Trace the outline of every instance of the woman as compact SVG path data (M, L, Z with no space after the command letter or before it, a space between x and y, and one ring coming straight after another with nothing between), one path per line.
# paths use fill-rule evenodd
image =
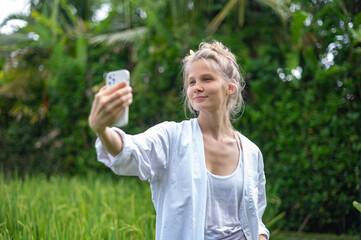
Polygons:
M111 123L117 118L117 114L132 103L132 89L121 84L108 88L103 87L96 95L89 118L90 127L97 135L96 147L99 161L112 169L118 175L134 175L150 182L153 201L157 215L156 222L156 239L242 239L253 240L269 238L269 232L262 222L262 216L266 206L265 181L262 155L258 147L232 127L231 120L241 109L243 102L242 93L244 82L240 75L235 56L221 42L201 43L198 52L192 52L183 61L184 90L186 97L185 103L197 117L180 123L170 122L161 123L138 135L129 135L117 128L110 128Z

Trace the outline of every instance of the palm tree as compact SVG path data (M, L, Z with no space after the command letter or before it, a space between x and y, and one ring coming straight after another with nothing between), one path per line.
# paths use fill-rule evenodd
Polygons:
M237 13L239 26L243 26L245 21L245 9L253 1L241 0L230 0L226 1L218 0L219 1L211 0L203 0L185 1L181 0L175 1L157 1L169 6L172 19L175 25L187 23L192 24L197 24L198 18L204 17L204 14L213 16L208 24L206 28L208 35L212 35L219 27L227 15L228 15L238 7L238 11ZM126 29L112 33L106 33L101 35L97 35L91 38L91 43L98 43L103 42L110 45L129 41L131 42L137 39L137 37L144 35L147 31L147 27L133 27L129 24ZM268 7L274 11L281 19L284 23L291 15L291 13L288 0L255 0L260 5ZM214 12L214 6L220 6L220 9ZM127 2L130 0L126 0L123 2ZM157 3L152 3L153 5Z
M207 27L208 32L213 32L217 30L217 29L224 19L236 6L238 3L238 22L240 26L244 26L243 25L245 21L245 13L246 1L248 0L229 0L228 2L219 12L213 19ZM287 20L287 19L290 15L291 12L289 8L288 3L290 1L284 0L257 0L258 4L267 6L269 7L277 13L283 21Z
M64 43L71 39L80 44L75 44L76 59L80 66L84 66L86 62L86 56L84 56L86 46L81 40L85 32L83 21L72 13L70 7L66 4L64 0L54 0L51 8L45 4L34 5L31 0L32 11L29 16L26 15L14 14L7 17L2 24L3 26L8 21L14 19L20 19L28 21L28 25L10 35L0 35L0 55L4 58L4 63L2 67L3 78L0 84L0 94L9 98L15 99L13 107L10 111L10 115L15 116L18 120L23 116L29 116L32 124L38 122L45 118L48 114L48 87L50 79L56 77L55 66L51 71L48 66L54 63L49 63L50 56L64 52L58 48L65 48Z

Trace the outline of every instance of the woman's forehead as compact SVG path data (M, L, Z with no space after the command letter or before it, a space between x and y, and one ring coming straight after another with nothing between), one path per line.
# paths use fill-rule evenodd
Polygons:
M188 73L188 78L193 77L193 75L207 75L218 74L216 73L220 70L218 66L217 68L217 64L214 60L208 59L200 59L195 61L190 65Z

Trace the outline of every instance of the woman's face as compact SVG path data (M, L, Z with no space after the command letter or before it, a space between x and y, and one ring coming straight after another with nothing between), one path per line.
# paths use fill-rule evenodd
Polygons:
M187 81L187 96L192 106L195 110L200 112L207 111L226 111L226 107L228 95L227 92L229 90L227 85L221 75L212 68L210 68L212 60L203 60L201 59L196 61L190 66L189 73Z

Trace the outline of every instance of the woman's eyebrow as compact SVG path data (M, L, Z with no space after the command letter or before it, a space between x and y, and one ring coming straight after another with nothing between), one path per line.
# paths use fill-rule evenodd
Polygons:
M192 76L190 76L186 79L189 81L195 78Z
M205 73L200 75L200 78L205 77L213 77L215 74L208 72L210 73ZM189 79L193 79L196 78L192 75L191 75L186 79L191 80Z
M203 74L199 77L203 78L201 77L212 77L215 75L211 73L205 73L207 74Z

